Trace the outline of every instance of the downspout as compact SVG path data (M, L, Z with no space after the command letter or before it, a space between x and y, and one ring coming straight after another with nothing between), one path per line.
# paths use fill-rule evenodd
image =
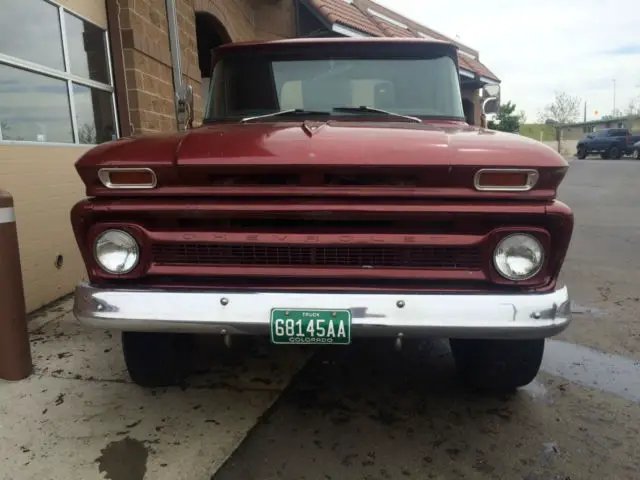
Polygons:
M165 0L166 10L167 14L169 42L172 61L175 106L176 112L176 120L179 131L184 129L183 122L179 121L182 113L180 106L184 100L183 89L181 55L177 21L176 0Z

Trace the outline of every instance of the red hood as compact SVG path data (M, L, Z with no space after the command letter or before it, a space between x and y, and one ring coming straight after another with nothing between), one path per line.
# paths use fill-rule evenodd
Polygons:
M83 156L77 163L78 170L92 194L110 194L102 190L97 179L97 169L106 166L123 166L150 167L156 171L160 188L142 193L146 195L179 194L175 187L212 187L207 179L222 174L241 174L269 175L276 172L320 171L357 169L392 169L407 176L424 175L431 187L440 189L454 187L471 188L468 179L480 167L530 167L541 169L541 187L554 192L569 164L559 154L541 143L521 136L474 128L458 122L426 123L333 120L326 122L286 122L224 123L206 126L180 134L155 135L121 140L98 146ZM549 170L549 183L544 183L544 170ZM163 185L174 188L163 190Z
M167 134L128 138L98 146L89 152L78 162L79 166L100 165L146 164L151 166L170 162L185 165L215 164L220 165L310 164L323 165L431 165L435 164L496 166L559 167L568 165L564 158L547 146L529 138L452 123L422 123L330 121L310 123L320 126L312 134L304 127L302 122L223 124L202 127L183 134Z
M314 132L299 123L284 122L280 123L224 124L204 127L193 131L180 144L176 157L178 165L200 165L204 164L235 165L241 164L252 165L278 164L337 165L415 166L430 165L543 166L556 166L567 165L565 160L551 149L536 141L524 137L470 127L464 124L448 123L427 123L331 121L308 123L319 127Z

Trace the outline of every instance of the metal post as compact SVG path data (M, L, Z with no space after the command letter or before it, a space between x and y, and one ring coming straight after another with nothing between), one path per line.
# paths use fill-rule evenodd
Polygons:
M168 24L168 35L172 62L175 106L176 118L179 130L183 130L180 119L182 113L180 109L181 97L181 90L183 85L180 42L179 37L179 30L177 22L176 0L165 0L165 5Z
M9 193L0 190L0 379L15 381L24 379L30 376L33 370L27 326L26 311L14 209L13 198Z

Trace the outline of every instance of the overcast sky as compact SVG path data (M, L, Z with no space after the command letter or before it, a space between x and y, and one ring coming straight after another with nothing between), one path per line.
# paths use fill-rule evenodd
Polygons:
M587 119L596 119L594 111L599 110L599 116L611 113L613 106L614 78L616 82L616 107L625 112L630 100L640 96L640 0L539 0L532 2L521 0L457 0L448 7L446 3L429 0L375 0L380 4L444 34L455 38L480 52L480 60L502 80L502 98L516 103L518 108L526 111L529 122L536 122L539 109L552 100L554 91L560 89L587 102Z

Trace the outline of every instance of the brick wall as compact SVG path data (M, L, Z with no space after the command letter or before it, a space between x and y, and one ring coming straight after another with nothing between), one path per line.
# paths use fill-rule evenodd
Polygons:
M164 0L120 0L120 15L126 79L126 87L129 104L131 123L135 134L144 134L175 130L175 111L171 56L169 44L167 19Z
M176 130L176 125L172 67L165 4L165 0L120 0L120 17L128 98L133 132L137 134L145 134ZM195 20L195 12L207 12L213 15L223 26L232 42L288 38L295 35L295 17L293 0L177 0L177 15L183 75L183 80L194 87L195 121L199 122L203 118L204 100L200 92L201 79L198 61Z
M232 42L239 42L255 40L271 40L295 37L295 12L293 0L240 0L230 1L208 0L178 0L178 7L179 16L183 71L188 80L194 87L194 105L196 122L202 119L205 99L200 95L201 78L198 66L194 12L206 12L211 14L221 23Z

